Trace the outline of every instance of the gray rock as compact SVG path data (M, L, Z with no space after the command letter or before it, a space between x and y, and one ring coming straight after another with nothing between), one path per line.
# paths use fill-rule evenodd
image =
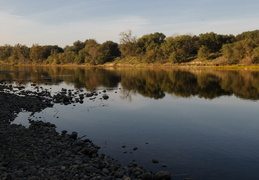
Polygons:
M102 96L104 100L110 99L108 98L110 97L106 94L103 94L103 96Z
M77 132L72 132L72 135L71 133L70 138L75 139L76 141L78 134Z
M151 173L149 172L145 173L144 173L141 178L143 180L151 180L153 177Z
M171 176L170 172L166 171L160 171L155 174L153 179L156 180L171 180Z
M87 139L78 138L78 134L74 132L70 135L64 130L61 134L57 133L55 125L41 121L34 121L35 118L34 113L42 110L48 107L53 107L52 101L64 105L71 103L73 98L80 97L74 100L78 102L84 97L77 92L73 92L63 89L61 93L58 93L52 97L50 92L36 86L34 91L28 91L18 87L14 88L11 86L0 85L0 102L6 102L2 104L0 111L0 144L3 144L0 150L0 179L27 179L31 180L38 179L90 179L111 180L118 179L122 180L139 179L147 179L154 176L152 173L148 173L143 167L139 166L136 162L132 162L128 167L117 163L117 161L106 155L98 154L100 147L94 144L91 140ZM20 111L27 111L32 112L31 117L28 119L31 125L28 129L20 125L10 124ZM168 178L166 174L156 174L156 178ZM90 94L86 94L86 96L95 96L99 95L95 92ZM110 97L105 94L102 99L107 99ZM6 93L2 92L6 89Z
M156 164L160 162L156 159L152 159L152 162Z
M67 169L66 168L65 166L61 166L61 168L59 168L63 171Z

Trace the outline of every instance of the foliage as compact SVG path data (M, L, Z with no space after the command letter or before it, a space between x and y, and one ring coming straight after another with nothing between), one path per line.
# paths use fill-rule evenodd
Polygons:
M5 46L0 46L0 61L8 61L8 59L11 55L12 53L13 47L9 45L3 45Z
M213 32L209 32L211 33L200 34L199 37L199 42L201 47L202 45L206 47L211 51L209 52L217 52L221 49L223 44L232 43L234 40L234 36L232 35L219 35Z
M227 44L223 45L222 50L222 52L224 57L229 60L230 64L235 64L245 59L251 59L253 58L253 54L256 54L254 49L258 47L259 44L255 44L257 43L253 40L248 38L238 41L237 41L231 44ZM256 58L255 55L254 58Z
M210 52L209 48L203 45L199 48L198 54L198 58L201 59L208 59L210 54Z
M98 59L97 64L102 64L104 63L113 61L115 58L120 56L121 54L119 50L119 45L116 43L111 41L107 41L100 45L100 46L98 50Z
M213 32L201 34L198 36L194 35L178 35L167 37L163 33L157 32L144 35L139 38L133 35L131 30L120 33L120 44L112 41L107 41L100 44L94 39L88 39L84 41L76 40L71 46L67 46L64 48L49 45L43 46L36 44L32 45L32 47L28 47L25 45L17 44L14 46L6 45L0 46L0 61L3 62L17 64L69 64L73 63L78 64L91 64L96 65L116 61L116 63L124 62L135 63L183 63L191 61L196 58L206 60L216 61L227 64L247 63L259 63L259 30L244 32L236 36L232 35L225 35L217 34Z
M8 61L14 64L18 64L20 63L22 64L26 63L29 59L30 50L29 49L27 46L19 44L18 44L13 47L12 52L8 59L10 60Z
M120 47L121 55L124 57L129 57L134 56L136 55L136 51L137 47L136 42L137 38L136 37L132 35L132 31L130 30L123 32L120 33Z
M252 54L253 58L253 63L258 64L259 62L259 47L257 47L253 49L253 54L252 52L253 56Z

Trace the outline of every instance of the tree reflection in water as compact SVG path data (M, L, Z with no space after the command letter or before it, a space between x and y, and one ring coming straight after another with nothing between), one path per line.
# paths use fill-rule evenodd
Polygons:
M20 67L10 66L2 66L0 71L14 71L11 73L0 73L0 79L15 79L17 84L25 84L32 82L40 85L49 84L53 84L57 85L63 82L73 86L78 89L84 88L87 90L92 91L99 88L106 88L117 89L121 85L123 94L122 98L130 99L131 94L137 93L150 98L159 99L163 98L166 94L170 94L181 97L186 97L197 96L201 98L211 99L222 96L234 95L240 98L252 100L259 100L259 71L247 71L241 70L237 71L217 70L205 69L201 70L197 69L169 69L127 68L111 68L107 69L101 68L89 68L67 67L43 66L44 67L32 66Z

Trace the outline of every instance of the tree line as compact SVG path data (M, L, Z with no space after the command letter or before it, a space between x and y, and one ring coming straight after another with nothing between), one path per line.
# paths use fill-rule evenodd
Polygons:
M133 35L131 30L129 30L124 32L120 33L120 43L109 41L100 44L94 39L88 39L83 42L79 40L74 42L72 46L67 46L64 48L57 46L47 45L43 46L36 44L32 45L32 47L28 47L25 45L17 44L13 46L9 45L0 46L0 62L15 64L86 64L97 65L111 62L118 63L174 63L197 62L202 62L204 61L216 64L259 64L259 30L249 31L236 35L227 35L217 34L213 32L200 34L201 35L176 35L167 37L162 33L157 32L144 35L139 38Z

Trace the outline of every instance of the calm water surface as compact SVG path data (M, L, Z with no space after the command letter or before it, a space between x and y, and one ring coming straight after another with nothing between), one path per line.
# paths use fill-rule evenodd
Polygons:
M83 104L60 105L56 104L53 108L49 108L35 114L31 119L48 121L57 125L57 130L61 131L65 129L70 132L77 131L80 136L86 136L102 147L100 151L113 157L123 164L127 164L133 159L149 170L169 170L175 175L174 179L190 178L194 180L200 180L259 179L259 72L253 71L228 71L202 70L196 69L192 70L162 69L158 70L146 69L95 69L73 68L41 67L1 67L1 70L8 70L14 72L1 74L0 79L15 79L17 84L24 84L27 89L31 89L31 83L35 83L39 86L48 89L54 94L62 88L81 90L80 94L92 91L101 92L105 89L109 96L108 100L100 99L101 93L95 100L85 99ZM15 122L28 125L29 113L20 113ZM159 160L158 164L151 163L153 158ZM165 164L168 167L160 167ZM139 148L133 151L135 147Z

